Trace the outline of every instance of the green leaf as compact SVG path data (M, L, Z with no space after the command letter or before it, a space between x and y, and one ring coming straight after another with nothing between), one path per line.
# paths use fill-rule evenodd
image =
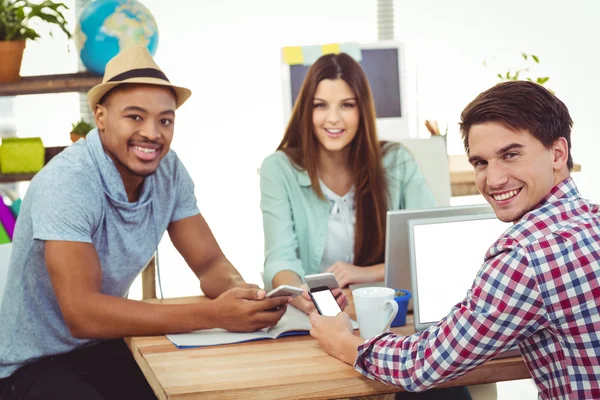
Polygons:
M525 61L526 59L527 61L528 55L526 53L522 52L521 51L521 55Z
M543 85L545 83L549 80L549 77L538 77L537 79L537 83L541 85Z
M533 82L533 80L529 77L526 78L526 79L531 82Z
M497 75L502 81L503 77L501 73L498 73Z
M509 70L506 74L506 79L510 79L510 72Z
M539 58L537 56L533 55L531 56L535 62L539 64Z
M91 124L87 123L85 120L81 119L81 120L75 123L72 123L72 132L75 133L82 135L86 135L88 132L94 128Z
M38 18L50 24L57 25L65 34L68 38L72 37L71 33L67 28L67 22L62 12L69 9L65 4L52 1L46 0L39 4L35 4L25 0L0 0L0 36L0 40L12 40L35 39L40 37L39 33L28 27L29 21L33 18Z

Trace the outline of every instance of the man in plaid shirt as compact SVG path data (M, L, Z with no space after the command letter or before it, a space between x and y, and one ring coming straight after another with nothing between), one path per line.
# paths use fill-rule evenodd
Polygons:
M407 337L387 333L365 340L352 334L347 314L343 313L333 319L311 314L312 334L327 352L350 364L366 376L413 391L422 391L460 376L515 345L519 348L537 386L540 399L600 399L600 221L599 206L582 198L570 176L573 163L570 153L570 136L572 121L565 105L541 85L523 81L512 81L496 85L482 93L466 107L462 114L461 130L466 151L475 170L477 188L491 205L500 220L515 223L487 251L483 264L464 300L453 308L446 318L430 328Z

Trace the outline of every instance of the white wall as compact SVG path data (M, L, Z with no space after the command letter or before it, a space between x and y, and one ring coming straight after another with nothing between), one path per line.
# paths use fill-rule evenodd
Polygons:
M283 135L284 123L282 116L282 90L280 80L280 49L284 46L349 41L371 42L376 40L376 2L357 0L307 0L303 1L259 0L213 1L181 0L173 2L158 0L144 0L145 4L155 16L161 33L156 59L172 81L190 87L193 92L191 99L178 112L173 146L189 170L196 183L196 192L201 210L225 253L248 281L259 284L263 263L263 242L257 171L264 157L273 152ZM163 275L162 283L165 296L179 296L199 292L192 275L166 238L158 249Z
M509 0L498 2L475 0L396 0L396 37L406 40L419 57L419 109L421 119L437 119L450 124L449 151L458 154L462 151L457 124L461 110L479 93L497 82L496 72L507 71L506 67L522 66L518 55L522 52L537 54L542 61L533 73L552 78L546 83L568 107L575 123L572 138L574 161L582 165L583 171L573 175L583 195L597 202L600 198L600 186L595 185L595 174L600 171L600 160L598 156L597 121L598 94L600 90L600 54L596 51L600 30L597 18L600 13L600 3L594 0L576 0L568 2L560 0ZM481 64L486 57L490 63L487 68Z

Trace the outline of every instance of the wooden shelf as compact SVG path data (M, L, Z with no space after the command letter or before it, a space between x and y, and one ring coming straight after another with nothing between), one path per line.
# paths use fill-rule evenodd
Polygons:
M29 173L25 174L0 174L0 184L11 183L26 181L30 181L35 175L35 173ZM67 147L61 146L55 147L45 147L45 158L44 165L48 163L51 159Z
M32 174L0 174L0 184L3 183L12 183L24 181L29 181L33 178L35 174L31 173Z
M0 184L7 184L12 183L23 182L32 180L35 175L35 173L22 173L1 174L0 172Z
M52 75L31 76L22 77L21 81L13 83L8 83L0 84L0 96L9 96L33 94L61 93L70 92L86 92L92 87L102 82L102 77L88 72L79 72L81 73Z

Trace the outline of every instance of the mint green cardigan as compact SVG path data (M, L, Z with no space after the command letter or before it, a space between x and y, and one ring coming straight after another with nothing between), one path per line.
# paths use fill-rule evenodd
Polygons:
M319 198L313 190L307 172L298 170L283 152L278 151L264 159L260 169L261 208L263 217L265 255L263 279L267 290L271 289L274 276L283 269L295 272L302 280L306 274L319 273L328 232L329 203ZM388 210L426 208L434 207L434 198L411 154L403 147L399 145L389 149L383 159L389 186Z

